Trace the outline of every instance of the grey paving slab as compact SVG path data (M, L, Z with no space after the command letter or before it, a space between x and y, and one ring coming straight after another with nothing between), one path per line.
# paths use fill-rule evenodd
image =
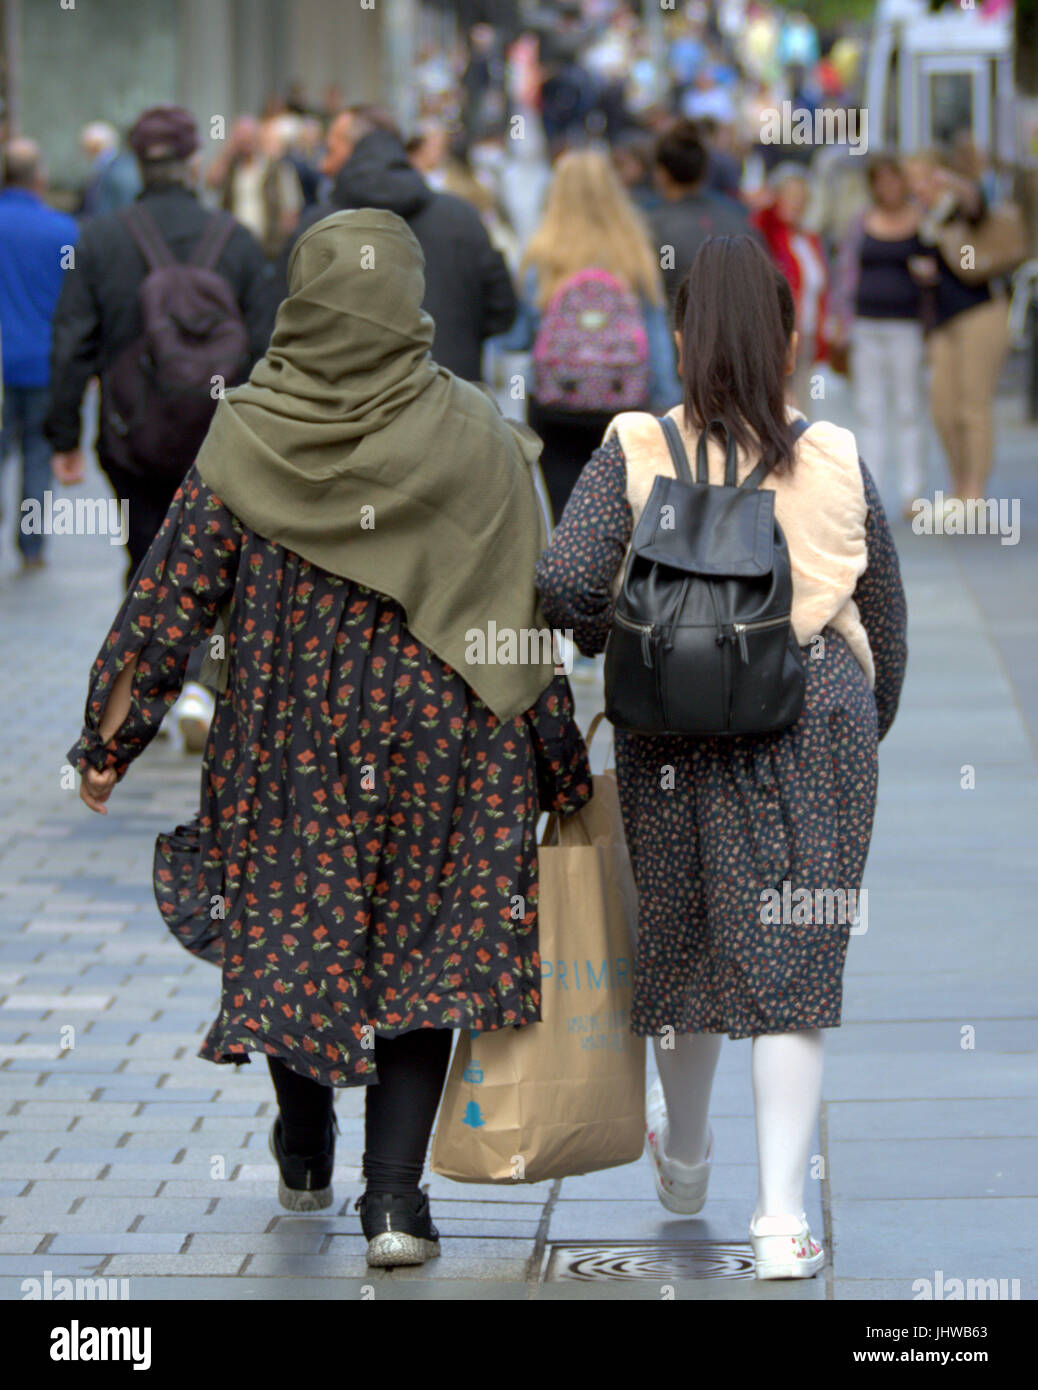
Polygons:
M1038 1098L1025 1097L1017 1099L924 1100L845 1102L830 1101L827 1107L829 1143L853 1140L920 1140L953 1138L1038 1137Z
M866 1059L850 1055L829 1055L826 1067L827 1095L846 1100L883 1100L975 1097L983 1100L993 1096L1030 1098L1034 1095L1034 1059L1007 1055L1003 1057L980 1053L972 1055L969 1065L949 1064L950 1049L938 1053L874 1055Z
M115 1255L106 1263L104 1271L108 1277L143 1275L236 1275L246 1258L233 1253L221 1255L187 1254L148 1254L140 1253Z
M25 1255L0 1255L0 1276L11 1276L15 1279L22 1280L35 1277L40 1278L48 1271L55 1276L85 1276L95 1273L103 1261L103 1256L79 1255L53 1256L46 1253Z
M913 1281L906 1278L900 1279L853 1279L835 1278L832 1284L832 1298L837 1301L880 1301L886 1303L901 1301L918 1301L918 1290L913 1290Z
M899 1197L963 1197L1038 1198L1038 1142L1033 1138L1018 1139L1003 1136L982 1138L829 1142L829 1178L833 1200Z
M232 1253L277 1257L284 1255L318 1255L325 1241L325 1233L319 1229L309 1229L300 1222L292 1226L259 1233L217 1231L192 1233L185 1251L195 1254L223 1255Z
M838 1278L935 1278L934 1271L941 1269L945 1278L1020 1278L1024 1299L1038 1297L1038 1256L1033 1237L1038 1217L1038 1201L1031 1199L970 1198L966 1199L860 1200L844 1198L833 1206L833 1270Z
M47 1238L47 1233L36 1231L6 1231L0 1228L0 1254L9 1255L33 1254L37 1249Z
M393 1288L391 1280L379 1271L368 1271L364 1276L355 1278L258 1278L199 1275L136 1275L128 1278L129 1302L159 1300L181 1303L194 1302L267 1301L367 1301L373 1297L386 1300L411 1299L416 1295L406 1288ZM525 1284L503 1285L499 1291L480 1285L463 1285L451 1285L451 1296L461 1300L477 1296L473 1290L485 1289L484 1297L523 1298ZM0 1300L23 1298L20 1281L10 1277L0 1277Z
M56 1235L48 1248L58 1254L143 1254L147 1255L174 1254L179 1251L186 1241L186 1233L122 1232L107 1232L79 1232L72 1234L63 1233Z
M449 1241L442 1241L442 1255L423 1266L393 1270L393 1280L422 1281L433 1279L522 1279L534 1251L533 1239L457 1237ZM328 1254L319 1258L346 1265L342 1272L352 1274L364 1259L366 1244L361 1237L334 1236L330 1239ZM255 1261L250 1263L247 1273L255 1273Z

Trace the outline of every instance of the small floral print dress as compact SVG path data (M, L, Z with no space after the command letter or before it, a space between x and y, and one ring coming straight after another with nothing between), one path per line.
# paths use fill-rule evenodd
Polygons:
M204 757L200 827L207 892L224 896L221 1007L199 1054L214 1062L246 1061L250 1052L273 1054L299 1073L336 1087L377 1081L371 1035L393 1036L419 1028L495 1029L540 1019L536 827L539 810L574 812L592 795L589 769L566 678L558 675L531 711L501 722L456 673L409 633L401 606L250 532L191 469L182 485L93 666L82 735L69 756L74 766L114 767L119 778L149 742L178 694L191 650L213 630L219 609L231 598L228 689L218 697ZM97 731L114 680L131 657L137 657L130 714L105 745Z
M867 507L867 568L853 594L876 662L874 691L844 640L831 628L824 629L825 657L817 661L805 647L806 689L803 713L791 728L765 736L695 739L616 732L617 777L626 836L639 895L639 933L631 1027L637 1035L658 1035L668 1026L680 1033L726 1033L733 1038L839 1026L843 970L851 922L818 921L766 924L762 919L762 890L806 890L811 894L859 891L871 836L877 785L877 745L894 719L906 665L906 608L894 545L874 483L862 464ZM585 656L604 650L612 618L612 583L627 550L632 528L623 448L615 438L592 454L537 570L547 622L571 630Z

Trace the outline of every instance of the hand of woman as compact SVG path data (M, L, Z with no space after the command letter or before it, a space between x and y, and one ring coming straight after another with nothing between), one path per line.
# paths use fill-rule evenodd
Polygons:
M107 814L106 803L116 783L116 773L114 768L109 768L102 771L89 767L82 773L80 785L80 798L88 808L101 814Z
M935 285L939 277L936 257L916 255L908 258L907 265L910 274L917 283L925 287Z

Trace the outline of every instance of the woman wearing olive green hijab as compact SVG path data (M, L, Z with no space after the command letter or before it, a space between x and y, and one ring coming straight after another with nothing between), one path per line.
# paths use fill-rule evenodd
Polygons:
M513 902L535 903L537 808L572 812L590 795L590 777L567 683L548 663L489 664L471 634L544 627L532 581L544 534L530 471L538 443L476 387L457 380L430 360L433 323L423 311L423 255L407 224L389 212L336 213L308 230L296 245L270 348L245 385L228 392L93 667L83 734L70 756L83 772L82 798L96 811L152 736L180 688L189 650L223 623L227 657L205 759L199 839L202 901L223 901L227 915L193 950L222 963L223 1001L200 1054L213 1062L240 1062L256 1051L267 1055L280 1106L270 1141L281 1172L280 1200L294 1211L329 1205L334 1141L333 1088L368 1084L362 1218L372 1264L415 1263L438 1251L437 1235L418 1185L455 1029L522 1025L540 1017L536 912L512 920ZM170 873L157 875L157 893L169 921L180 913Z

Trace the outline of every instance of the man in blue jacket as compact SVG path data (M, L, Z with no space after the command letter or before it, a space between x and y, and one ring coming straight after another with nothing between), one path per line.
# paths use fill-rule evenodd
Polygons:
M51 475L51 447L42 430L50 402L50 374L51 326L64 274L79 233L75 219L49 207L42 198L45 180L38 147L33 141L21 138L10 141L3 150L4 180L0 196L0 351L3 373L3 402L0 462L13 451L21 457L22 500L35 499L41 506ZM43 565L43 535L24 532L19 525L17 543L26 569Z

